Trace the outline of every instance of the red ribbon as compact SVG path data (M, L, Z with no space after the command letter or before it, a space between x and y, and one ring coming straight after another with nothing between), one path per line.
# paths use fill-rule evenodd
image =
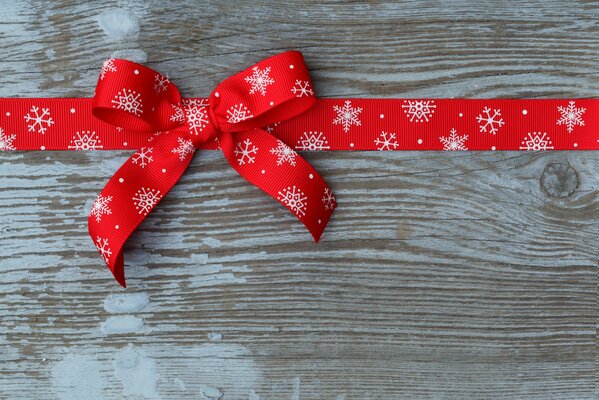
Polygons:
M261 128L299 115L315 104L314 92L298 95L294 89L297 80L311 86L311 81L301 53L290 51L268 58L220 83L211 94L207 102L196 100L182 100L177 87L164 76L144 66L125 60L110 60L104 64L93 101L93 115L107 123L132 131L157 133L153 141L139 150L115 173L94 203L89 218L89 231L106 263L119 283L125 287L123 247L130 235L179 179L189 164L195 151L205 143L217 141L229 163L239 174L287 207L306 227L317 243L336 204L330 189L313 167L284 142Z
M265 60L221 83L208 98L182 99L178 90L165 76L141 65L123 60L108 59L102 67L95 97L91 99L0 98L0 150L89 150L136 149L136 153L120 168L93 204L89 219L89 229L95 244L117 280L125 287L122 246L132 232L182 175L196 150L221 148L229 163L243 176L283 204L299 218L318 242L336 204L334 196L319 174L294 150L599 150L599 99L333 99L317 100L302 55L297 52L286 52Z

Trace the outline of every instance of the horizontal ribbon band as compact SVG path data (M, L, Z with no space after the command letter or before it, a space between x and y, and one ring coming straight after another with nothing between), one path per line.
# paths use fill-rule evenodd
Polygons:
M349 98L345 99L318 99L313 107L292 119L269 125L265 129L296 150L318 150L322 151L343 150L599 150L599 99L375 99ZM144 134L105 123L92 115L92 99L84 98L0 98L0 150L136 150L152 142L155 132ZM217 149L216 141L200 144L199 149ZM207 98L190 98L183 101L207 104Z
M198 149L219 149L233 168L242 176L282 204L303 223L317 242L337 205L333 192L317 172L296 150L320 151L333 150L599 150L599 100L588 99L552 100L434 99L317 99L301 52L289 51L268 58L220 83L207 98L182 98L176 86L165 76L145 66L124 60L108 59L102 66L94 98L63 98L0 99L0 150L106 150L129 149L134 153L113 176L92 205L88 218L89 232L101 256L118 282L125 286L123 247L127 239L179 179Z

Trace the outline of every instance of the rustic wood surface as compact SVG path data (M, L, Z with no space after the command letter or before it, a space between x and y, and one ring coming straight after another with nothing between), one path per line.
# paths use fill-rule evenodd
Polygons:
M598 320L599 152L518 153L348 152L304 153L334 188L340 206L317 247L291 214L239 177L216 151L198 155L183 178L130 241L126 252L128 289L122 290L103 266L87 233L86 214L95 195L130 153L120 152L20 152L0 155L0 399L247 399L251 400L484 399L598 399ZM448 1L358 2L117 1L4 1L0 1L0 97L91 96L101 61L115 51L169 74L186 95L205 95L219 81L239 69L285 48L304 51L320 97L597 97L599 93L599 1Z

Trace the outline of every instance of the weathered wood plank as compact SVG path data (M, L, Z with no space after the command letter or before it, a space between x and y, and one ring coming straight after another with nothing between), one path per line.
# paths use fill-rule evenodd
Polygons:
M599 180L599 154L592 152L517 153L349 152L304 153L334 188L340 206L318 247L283 208L238 177L217 152L203 152L129 243L127 253L128 290L121 290L102 266L86 231L86 213L96 193L126 158L128 152L0 153L0 356L0 399L148 398L301 399L525 398L530 399L597 399L597 323ZM0 23L1 54L0 96L90 96L101 60L116 50L128 49L168 75L189 95L206 95L214 84L240 68L283 48L300 48L306 55L320 96L597 97L599 81L598 1L529 1L517 6L488 1L372 3L166 2L121 1L108 4L34 1L2 3ZM134 35L116 40L114 29L106 34L96 21L109 7L120 7L134 19L120 17L118 26L130 26Z

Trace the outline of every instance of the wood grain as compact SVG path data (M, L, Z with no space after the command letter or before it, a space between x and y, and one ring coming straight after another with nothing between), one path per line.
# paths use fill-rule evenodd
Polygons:
M598 399L597 381L599 152L518 153L350 152L303 153L333 187L340 205L318 246L286 210L241 179L217 152L204 152L195 158L186 174L129 242L126 255L129 288L121 290L101 263L87 234L86 214L96 193L127 157L129 152L15 152L0 155L0 399L291 399ZM63 2L0 2L0 96L91 96L101 61L117 49L149 60L146 64L168 74L186 95L205 95L218 82L239 69L285 48L304 51L320 97L596 97L599 92L599 1L530 1L515 3L487 1L317 2L143 2ZM114 7L122 10L139 24L139 32L117 40L97 24L101 14Z

